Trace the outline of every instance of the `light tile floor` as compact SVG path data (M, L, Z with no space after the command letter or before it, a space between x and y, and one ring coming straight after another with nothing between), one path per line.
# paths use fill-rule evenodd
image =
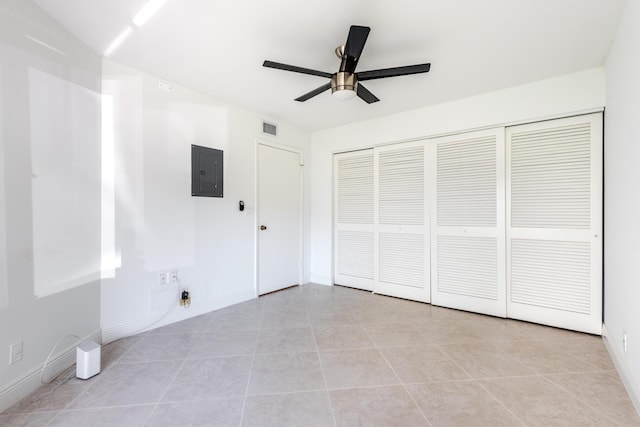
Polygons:
M0 415L1 426L305 426L617 426L640 426L640 421L613 366L601 338L523 322L490 317L382 296L347 288L307 285L296 287L108 344L102 348L102 373L87 381L72 379L55 389L53 384L41 388Z

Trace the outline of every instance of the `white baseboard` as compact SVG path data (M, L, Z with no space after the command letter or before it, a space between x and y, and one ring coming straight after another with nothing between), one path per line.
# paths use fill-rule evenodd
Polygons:
M153 312L140 317L134 320L109 327L104 328L102 331L103 343L107 344L116 340L127 337L174 322L179 320L174 320L175 313L179 308L178 304L164 312ZM195 315L200 314L195 312L189 312Z
M19 401L34 391L42 385L40 378L43 365L41 365L0 391L0 413ZM46 371L45 376L49 378L53 377L73 365L76 360L76 354L75 350L79 342L73 343L73 345L62 350L49 361ZM90 340L100 343L102 342L101 334L101 330L96 330L94 333L82 338L82 342Z
M322 284L315 282L309 281L311 282L306 282L301 285L301 286L314 285L327 286L331 286L333 285L328 285Z
M311 274L310 279L311 283L312 283L331 286L332 284L332 280L330 276L324 276Z
M633 388L632 383L629 379L623 367L625 365L620 361L624 360L623 356L618 347L613 344L613 340L606 327L604 324L602 330L602 335L605 346L611 357L620 378L623 383L638 414L640 415L640 397Z
M116 340L127 337L146 331L184 320L216 310L247 301L256 298L255 293L246 293L229 295L216 302L218 303L214 306L193 304L188 308L181 307L177 304L165 311L155 312L145 314L136 319L116 325L102 328L102 334L103 343L107 344Z

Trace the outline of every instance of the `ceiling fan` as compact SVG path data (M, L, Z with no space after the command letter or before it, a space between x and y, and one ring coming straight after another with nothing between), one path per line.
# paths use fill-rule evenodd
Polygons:
M363 86L360 82L370 80L429 72L430 68L430 63L365 71L356 73L355 70L363 50L370 31L370 27L358 26L351 26L349 32L346 44L335 49L335 53L341 61L339 71L333 74L321 71L265 60L263 66L265 67L329 78L331 81L295 99L296 101L303 102L331 88L333 96L342 99L349 99L356 95L369 104L379 101L379 99Z

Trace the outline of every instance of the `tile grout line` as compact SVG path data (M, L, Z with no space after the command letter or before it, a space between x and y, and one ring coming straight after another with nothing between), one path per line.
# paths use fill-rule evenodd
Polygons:
M442 348L443 344L435 344L435 347L443 354L456 366L465 374L472 380L474 379L472 375L466 370Z
M179 368L178 368L162 394L159 398L158 402L156 402L154 407L147 417L144 424L145 426L151 419L172 385L179 374L186 364L194 350L199 343L204 340L204 327L200 333L200 337L194 344L189 352L186 356Z
M83 391L76 396L66 405L61 409L58 412L46 425L47 426L49 425L64 412L70 410L69 407L81 397L87 393L98 384L102 382L104 377L96 379L99 381L97 381L92 384L88 385ZM110 368L105 369L106 372L110 371L113 367L118 364L120 359L134 347L137 343L136 343L119 357L117 359ZM81 409L87 409L85 408L78 408Z
M62 411L58 411L45 425L45 427L46 427L50 426L53 421L57 418Z
M568 389L559 384L556 383L545 375L541 375L542 378L568 394L586 406L591 408L597 413L601 415L605 418L610 421L617 426L621 426L617 422L597 408L582 399L578 396L573 393ZM564 374L548 374L551 375L566 375ZM571 372L566 374L572 374ZM589 374L591 372L586 372Z
M251 366L247 380L247 386L246 384L243 400L243 402L240 415L239 426L242 426L243 421L245 416L246 404L247 403L249 386L250 386L257 353L255 351L251 358Z
M371 337L369 333L363 326L362 328L365 332L365 333L374 345L374 347L378 352L396 377L405 392L410 398L426 422L428 426L434 426L432 424L423 410L417 402L414 397L409 391L406 386L384 354L381 350L379 346Z
M528 425L523 421L514 413L501 401L481 384L478 379L475 378L468 372L454 359L450 356L447 352L440 348L441 345L437 345L440 351L456 365L460 369L468 376L470 381L471 381L477 385L486 392L496 401L509 413L514 416L517 420L521 422L524 427ZM520 377L507 377L505 378L522 378ZM504 379L505 377L500 377L498 378ZM534 376L533 374L529 376ZM488 378L484 378L485 380ZM499 351L499 349L496 350Z
M73 399L46 424L47 427L57 418L64 413L86 410L92 410L112 408L132 407L154 405L154 409L150 413L145 422L146 424L157 407L159 402L154 402L126 405L116 405L99 407L81 408L69 409L70 404L71 405L91 389L100 382L97 382L87 387L86 389ZM129 353L146 338L148 334L145 331L145 334L139 341L134 344L115 360L111 366L104 371L106 372L111 371L116 365L137 364L145 364L151 362L155 362L154 360L146 361L121 362L125 355ZM160 398L161 400L184 364L188 358L188 354L180 368L177 369L176 373L163 394ZM175 361L181 359L168 359L163 361ZM189 354L194 350L192 349Z
M256 359L258 348L259 339L262 331L262 325L264 317L265 310L264 309L264 302L261 306L260 324L259 326L258 333L256 334L254 350L251 362L251 366L247 380L247 384L245 388L244 396L241 410L239 423L239 427L241 427L245 416L246 404L247 403L249 386L250 386Z
M66 411L71 411L74 409L66 409L82 396L86 393L92 388L96 385L97 381L94 383L89 385L76 396L66 405L61 409L54 411L50 411L32 412L26 414L35 414L47 412L55 412L55 414L45 425L45 427L50 425L59 415ZM139 341L135 343L122 354L114 360L112 365L103 371L101 369L101 373L110 371L113 367L119 363L120 359L141 341L145 337L143 336Z
M314 345L316 350L316 354L318 358L325 388L326 393L329 400L329 404L331 411L333 421L335 427L337 427L337 419L335 415L335 411L333 403L330 395L322 361L317 343L315 331L315 327L311 325L311 330L313 337Z
M496 396L489 390L480 383L480 380L474 379L473 378L474 383L475 383L483 390L487 393L501 406L509 413L515 417L518 421L522 423L523 426L529 426L518 416L509 408ZM503 379L505 378L501 378L499 379ZM535 375L538 376L540 375ZM534 377L536 376L531 376Z

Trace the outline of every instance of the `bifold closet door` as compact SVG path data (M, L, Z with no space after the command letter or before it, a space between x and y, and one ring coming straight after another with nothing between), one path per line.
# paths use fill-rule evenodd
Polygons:
M581 116L507 128L507 245L508 317L591 333L601 334L602 319L602 114Z
M424 302L430 302L429 269L429 243L426 201L425 193L428 189L426 167L427 158L424 141L418 141L374 148L374 292L387 295Z
M432 304L504 317L506 312L505 253L505 201L504 156L504 128L441 137L431 140L432 173L431 210L431 284Z
M372 291L374 275L374 196L373 149L365 150L334 155L334 283L345 286Z

